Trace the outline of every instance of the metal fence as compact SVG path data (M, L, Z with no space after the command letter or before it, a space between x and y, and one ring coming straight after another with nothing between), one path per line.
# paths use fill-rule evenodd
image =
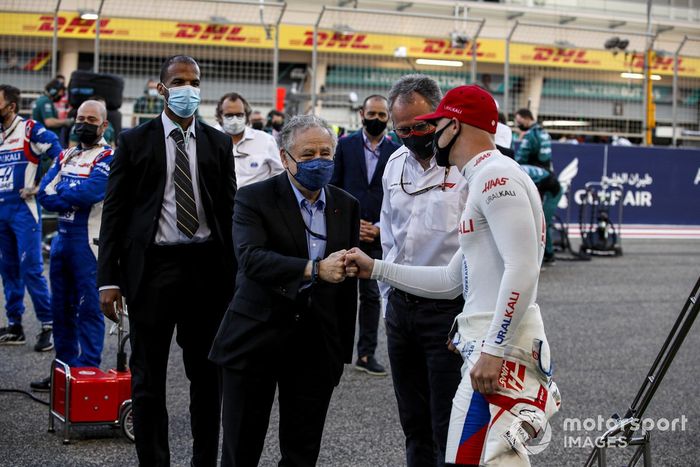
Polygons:
M520 108L529 108L551 133L572 136L577 135L643 137L643 120L639 117L644 115L646 107L643 79L638 67L639 57L643 57L653 36L642 33L615 33L608 29L589 27L579 27L515 21L506 39L506 52L504 68L504 80L508 83L504 95L504 108L510 115ZM535 65L522 62L540 62Z
M191 54L200 62L204 84L202 114L211 119L214 103L224 92L235 91L245 96L257 109L266 110L275 106L278 85L287 89L286 108L287 113L318 113L334 123L354 127L359 125L356 109L368 94L386 94L393 82L405 73L420 72L434 76L445 90L461 84L476 82L491 91L509 116L519 107L529 107L553 135L582 135L605 138L613 135L642 138L649 114L643 63L650 64L657 134L676 144L699 140L700 38L687 36L663 43L671 52L645 56L653 36L626 28L577 27L556 23L532 23L510 19L510 30L486 25L484 19L470 17L465 7L455 7L453 15L414 14L409 12L327 7L307 18L305 27L284 23L286 3L272 1L210 0L5 0L0 7L0 80L22 88L24 111L53 76L80 68L118 74L125 79L123 112L127 121L134 101L141 96L147 79L157 77L161 60L175 53ZM295 35L297 46L279 45L282 28ZM28 35L16 21L23 15L31 18L33 33ZM173 33L162 33L164 21ZM655 67L654 59L669 66ZM489 46L483 55L479 46Z
M305 111L322 114L330 120L336 122L357 118L354 111L368 95L377 94L386 95L392 85L401 75L418 72L433 75L445 90L476 81L477 71L476 43L485 20L468 18L464 9L456 8L453 16L429 15L346 8L324 7L314 24L312 62L312 79L308 102L304 102L306 96L297 96ZM416 36L422 37L417 42L409 39ZM448 72L444 64L451 65ZM375 39L368 41L370 34Z

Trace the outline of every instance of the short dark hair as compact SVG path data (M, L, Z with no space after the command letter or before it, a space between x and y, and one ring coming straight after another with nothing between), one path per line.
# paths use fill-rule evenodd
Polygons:
M6 103L15 103L15 113L17 113L19 109L20 93L20 89L11 85L7 84L0 84L0 92L2 92L4 99Z
M273 109L269 111L267 116L268 120L270 120L275 116L279 116L284 118L285 114L275 109Z
M532 113L529 109L525 108L522 108L516 111L516 115L518 115L523 118L528 118L526 119L534 120L534 117Z
M503 124L507 124L507 121L505 115L502 111L499 111L498 114L498 121Z
M387 104L387 108L388 106L388 100L385 96L377 94L373 94L366 97L363 102L362 109L364 110L367 104L370 100L376 99L380 99L384 100Z
M217 104L215 116L218 121L221 121L222 117L223 109L223 103L228 100L234 102L239 100L243 103L245 116L247 122L252 111L251 107L245 98L244 98L239 94L235 92L230 92L223 95Z
M54 79L47 83L44 90L52 96L56 94L60 91L64 89L65 89L65 84L61 81L58 79Z
M161 67L160 74L159 78L161 83L165 83L170 68L173 64L180 63L184 63L196 66L198 69L199 66L195 59L190 56L184 55L175 55L166 59L163 63Z

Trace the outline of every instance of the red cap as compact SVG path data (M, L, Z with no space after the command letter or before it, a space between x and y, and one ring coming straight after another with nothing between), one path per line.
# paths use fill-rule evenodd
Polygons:
M437 120L441 118L455 118L461 122L483 130L492 134L496 133L498 118L498 112L495 100L487 91L476 85L463 85L450 90L445 95L438 106L435 112L428 114L416 117L416 120Z

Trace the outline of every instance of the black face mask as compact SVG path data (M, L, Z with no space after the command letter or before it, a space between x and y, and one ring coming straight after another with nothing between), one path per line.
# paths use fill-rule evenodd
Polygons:
M521 123L516 126L522 131L526 131L530 128L529 127Z
M97 134L98 128L99 126L83 122L75 123L75 132L83 146L90 146L94 145L101 136Z
M418 136L414 135L401 139L405 146L411 150L419 159L424 160L430 159L434 155L433 140L433 132Z
M256 130L262 130L264 126L262 121L256 121L251 123L251 127Z
M438 131L434 132L433 143L435 149L436 161L436 165L443 167L448 167L451 165L449 161L449 157L451 150L457 139L459 132L454 134L447 146L441 148L438 143L439 140L445 129L449 127L452 124L448 124L447 126Z
M284 123L282 122L273 122L271 125L274 130L280 132L283 127Z
M378 118L372 119L365 119L363 118L362 122L368 134L375 137L383 133L387 126L387 122L379 120Z

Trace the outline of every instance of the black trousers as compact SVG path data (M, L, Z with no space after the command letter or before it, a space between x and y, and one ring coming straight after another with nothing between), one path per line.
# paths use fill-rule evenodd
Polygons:
M289 331L282 334L275 357L262 359L251 370L222 369L223 395L223 410L222 417L224 433L222 455L222 467L258 467L267 431L276 388L278 389L279 411L279 441L281 454L280 467L315 467L319 453L326 415L334 387L333 378L328 374L329 362L325 360L318 329L313 320L302 319L289 326ZM307 365L310 355L316 364Z
M190 408L193 443L192 466L215 466L217 461L220 417L220 380L218 368L208 360L208 354L228 301L227 291L232 285L223 283L221 271L214 265L221 264L221 256L210 243L167 247L152 246L146 253L144 281L141 285L141 293L129 305L133 413L136 448L140 466L170 466L170 454L168 440L168 414L166 406L166 380L169 351L174 330L177 329L176 341L182 349L185 372L190 384Z
M358 357L373 356L377 347L379 316L380 316L380 294L376 280L364 279L358 280L359 288L359 300L360 302L358 316L358 334L357 351ZM381 259L382 255L381 245L378 241L373 243L361 243L360 248L371 257L377 259Z
M462 357L448 350L446 343L454 319L462 310L464 303L462 297L452 300L430 300L412 296L394 289L390 294L386 315L386 326L388 349L394 388L399 410L400 421L406 438L406 461L408 467L445 466L445 452L452 402L461 378Z

